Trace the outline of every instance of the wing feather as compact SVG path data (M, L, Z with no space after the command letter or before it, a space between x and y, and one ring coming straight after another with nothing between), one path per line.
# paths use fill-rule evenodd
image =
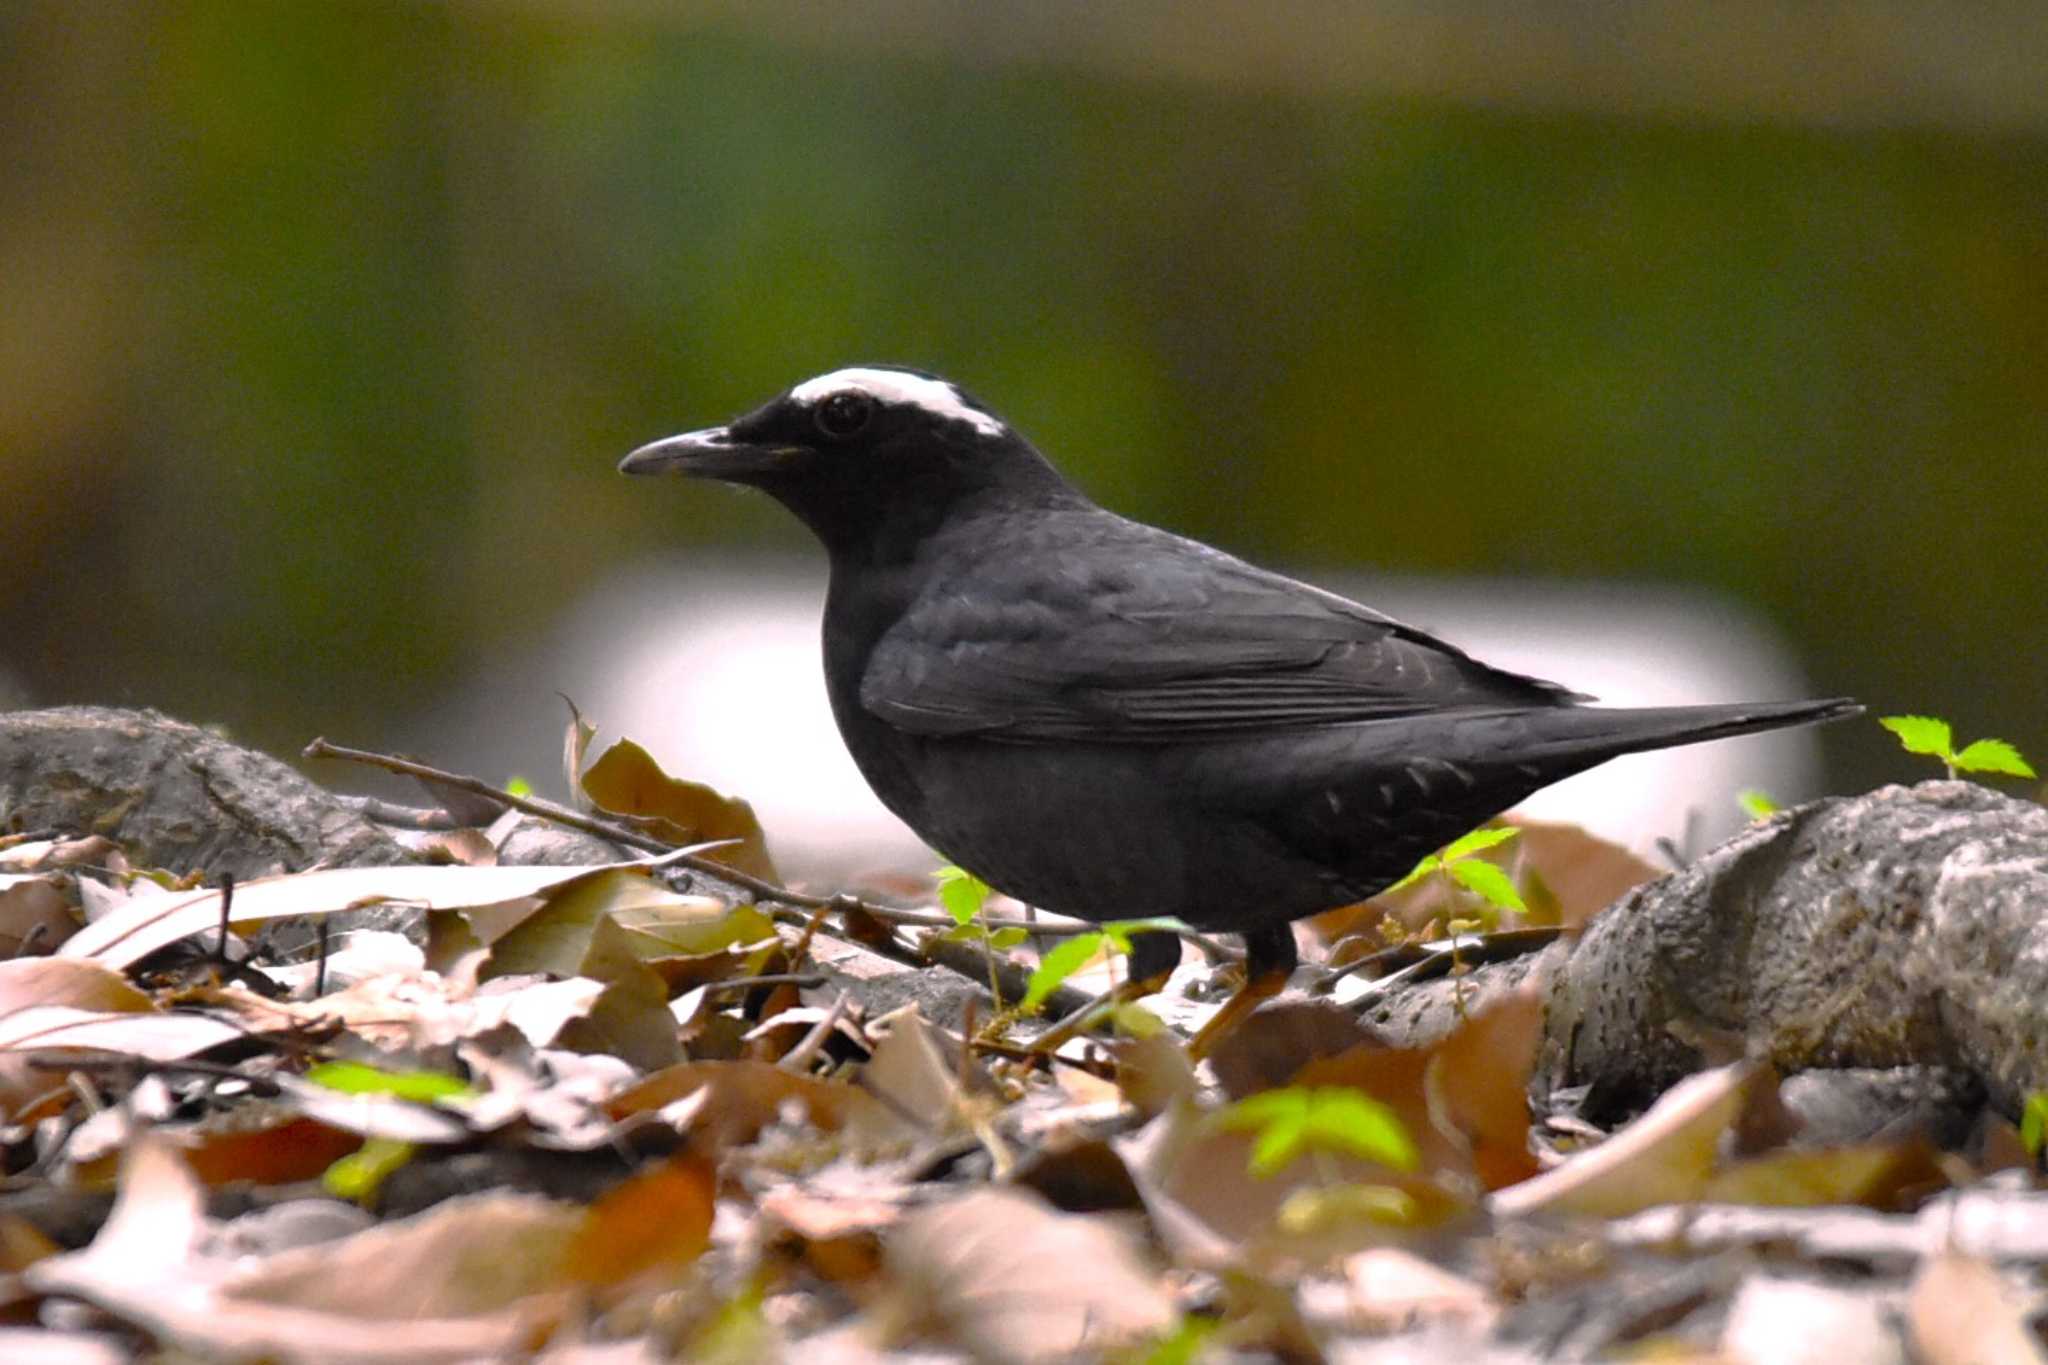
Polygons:
M1094 536L1092 552L1076 555L1071 528L1054 538L1066 554L1043 554L1043 546L976 544L975 596L948 593L942 585L913 600L880 638L869 657L859 692L864 709L895 727L928 735L978 734L1012 742L1165 743L1201 737L1251 735L1380 719L1446 707L1547 706L1584 699L1555 685L1488 667L1448 644L1371 609L1174 536L1098 513L1113 524Z

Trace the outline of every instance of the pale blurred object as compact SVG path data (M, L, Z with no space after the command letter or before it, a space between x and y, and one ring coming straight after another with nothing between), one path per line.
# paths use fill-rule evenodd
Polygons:
M660 563L621 575L586 601L546 641L514 658L501 658L407 730L405 747L492 778L517 770L547 790L560 783L551 766L565 713L550 692L565 692L612 739L627 734L648 748L671 774L706 783L753 803L781 868L795 879L824 883L868 871L920 871L936 860L871 794L841 743L826 701L819 652L823 566L795 559L764 559L746 564ZM1492 664L1563 682L1615 706L1769 700L1818 695L1782 643L1764 624L1727 598L1676 589L1611 585L1399 580L1307 572L1302 576L1444 636ZM1753 787L1786 802L1816 793L1821 771L1813 731L1792 730L1622 758L1544 790L1516 809L1537 818L1578 823L1647 855L1661 837L1698 849L1741 826L1735 793Z

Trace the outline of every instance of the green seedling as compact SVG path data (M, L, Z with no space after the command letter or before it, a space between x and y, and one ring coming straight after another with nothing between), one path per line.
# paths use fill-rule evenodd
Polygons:
M1027 992L1019 1008L1027 1014L1038 1009L1055 990L1106 946L1116 952L1127 955L1131 952L1133 935L1145 931L1186 932L1188 926L1170 916L1105 923L1097 929L1068 937L1045 953L1027 984Z
M1738 805L1752 821L1764 820L1777 813L1781 808L1778 802L1764 791L1754 788L1747 788L1738 792L1736 798Z
M455 1076L431 1071L392 1071L353 1061L335 1061L316 1065L306 1072L305 1079L326 1088L349 1094L377 1094L424 1103L444 1098L467 1098L477 1093L470 1084Z
M1338 1156L1360 1157L1405 1173L1416 1170L1421 1161L1413 1140L1393 1109L1353 1088L1294 1086L1258 1093L1225 1107L1207 1120L1216 1127L1255 1134L1248 1164L1252 1176L1263 1178L1277 1175L1305 1155L1314 1163L1319 1180L1292 1190L1275 1214L1276 1226L1290 1235L1314 1237L1371 1223L1401 1225L1414 1221L1415 1205L1411 1194L1394 1186L1346 1182L1333 1161Z
M1975 740L1959 751L1954 749L1951 726L1944 720L1927 716L1900 715L1880 718L1880 724L1895 734L1906 752L1934 756L1943 762L1951 780L1961 773L1985 773L2027 778L2036 777L2035 772L2013 745L2003 740L1987 738Z
M1485 906L1478 920L1453 920L1448 927L1454 935L1478 927L1492 928L1503 910L1526 915L1527 907L1510 877L1497 865L1475 855L1518 836L1517 828L1504 826L1478 828L1423 859L1387 892L1397 891L1432 875L1439 875L1475 894Z
M2048 1146L2048 1091L2038 1091L2028 1096L2023 1107L2020 1126L2020 1138L2025 1152L2038 1166L2042 1163L2044 1146Z
M987 967L994 1009L1000 1014L1004 1007L996 964L996 953L1008 951L1025 941L1028 932L1015 926L992 930L983 920L982 913L993 890L989 885L957 865L946 865L935 875L940 903L955 922L955 927L944 934L945 939L977 944L982 950Z
M1250 1173L1261 1178L1276 1175L1303 1155L1317 1152L1357 1156L1405 1172L1415 1170L1420 1157L1411 1137L1392 1109L1352 1088L1296 1086L1259 1092L1219 1110L1211 1120L1222 1129L1256 1133L1249 1163Z
M1189 1365L1206 1358L1205 1351L1211 1339L1219 1331L1220 1323L1216 1318L1190 1314L1181 1317L1170 1331L1148 1344L1133 1347L1110 1357L1116 1365Z
M384 1095L425 1104L444 1098L467 1098L477 1093L474 1087L456 1076L423 1070L393 1071L353 1061L330 1061L307 1070L306 1080L345 1094ZM371 1202L385 1179L411 1159L415 1149L411 1142L372 1136L356 1151L333 1162L322 1175L323 1186L331 1195L365 1205Z

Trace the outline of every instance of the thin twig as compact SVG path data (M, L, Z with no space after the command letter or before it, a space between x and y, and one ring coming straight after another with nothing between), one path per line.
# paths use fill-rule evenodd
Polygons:
M325 995L330 954L331 916L321 916L318 926L318 951L312 996L316 999Z
M810 1062L823 1047L846 1013L851 1000L851 992L841 991L828 1011L806 1034L793 1049L776 1063L778 1069L798 1073L806 1071Z
M155 1074L191 1074L247 1083L257 1096L276 1096L282 1089L275 1081L263 1076L247 1074L230 1065L193 1059L155 1060L128 1053L105 1050L88 1051L28 1052L20 1055L30 1068L37 1070L77 1072L131 1069L140 1077Z
M805 988L814 988L828 984L830 978L822 973L782 973L733 978L708 984L704 989L711 994L749 990L757 987L789 985Z
M230 929L231 909L235 888L235 876L230 870L221 874L221 897L218 941L216 947L216 959L219 970L225 975L230 967L228 944Z
M459 827L454 817L444 809L434 807L416 808L376 797L339 794L335 797L338 803L377 824L425 832L452 830Z

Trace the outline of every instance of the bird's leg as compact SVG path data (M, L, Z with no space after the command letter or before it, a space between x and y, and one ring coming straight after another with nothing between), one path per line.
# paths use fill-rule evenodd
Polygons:
M1155 930L1141 932L1133 936L1125 980L1077 1009L1056 1023L1032 1044L1033 1051L1052 1052L1081 1032L1109 1006L1119 1005L1159 991L1180 961L1182 949L1178 936L1172 932Z
M1245 982L1196 1033L1187 1048L1190 1058L1200 1061L1218 1040L1236 1026L1261 1003L1283 991L1299 961L1291 924L1285 922L1243 934L1246 954Z

